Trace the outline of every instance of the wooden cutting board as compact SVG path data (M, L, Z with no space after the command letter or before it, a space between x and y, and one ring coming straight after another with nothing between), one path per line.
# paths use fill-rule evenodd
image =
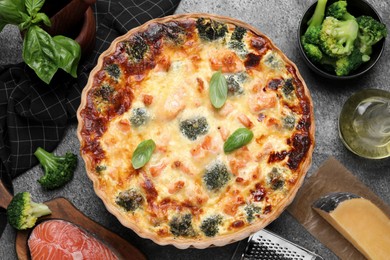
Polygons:
M45 202L52 212L50 215L39 218L39 222L51 219L60 219L65 220L77 225L87 231L112 249L115 254L121 259L146 260L146 257L136 248L123 238L102 226L89 218L82 213L70 202L66 199L61 197ZM29 230L18 231L16 238L16 252L19 260L31 259L27 242L32 229L27 229ZM2 182L0 182L0 207L6 208L12 199L12 196L4 186Z
M318 170L318 171L309 178L300 189L292 204L287 208L288 212L294 216L310 233L331 250L341 259L347 259L362 260L366 259L361 253L316 212L311 207L314 201L329 193L336 192L350 192L361 196L369 200L380 208L386 215L390 216L390 207L384 202L350 172L339 162L335 158L331 157Z

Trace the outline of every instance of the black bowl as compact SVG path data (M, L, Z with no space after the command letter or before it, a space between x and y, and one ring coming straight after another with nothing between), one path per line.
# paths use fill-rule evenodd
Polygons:
M369 71L377 62L381 56L385 45L385 39L383 39L379 42L373 46L373 51L371 55L371 59L367 62L363 63L360 67L346 76L338 76L333 72L328 71L321 67L321 65L313 63L307 56L303 49L301 41L301 37L305 32L307 28L307 22L312 16L316 7L317 1L305 11L303 16L300 22L298 30L298 43L300 51L307 65L316 73L324 77L331 79L336 79L340 80L347 79L352 79L360 76ZM379 21L383 23L383 22L377 11L365 0L347 0L348 6L347 8L350 13L356 17L363 15L370 16ZM327 5L328 6L338 0L328 0Z

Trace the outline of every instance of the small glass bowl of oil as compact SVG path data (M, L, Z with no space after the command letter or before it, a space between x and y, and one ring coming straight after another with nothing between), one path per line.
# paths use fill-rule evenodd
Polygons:
M362 157L372 159L382 159L390 156L390 92L377 89L366 89L358 92L351 96L345 103L339 117L339 134L342 141L347 148L354 153Z

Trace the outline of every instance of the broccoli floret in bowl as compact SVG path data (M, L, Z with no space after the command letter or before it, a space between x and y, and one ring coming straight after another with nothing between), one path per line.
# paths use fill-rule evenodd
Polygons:
M368 56L372 55L372 47L377 43L383 38L387 37L387 30L386 26L382 23L369 16L364 15L357 18L356 20L358 24L359 29L357 46L358 46L360 52Z
M307 9L300 23L298 33L298 41L300 50L304 60L311 69L322 76L332 79L349 79L357 77L367 72L374 66L381 56L384 48L384 39L387 35L387 30L379 15L370 4L363 0L348 1L342 0L320 0ZM317 20L323 16L323 20L320 26L312 26L311 23ZM364 38L365 32L364 28L370 28L369 31L370 36ZM373 35L380 36L374 41L365 40L369 38L374 39ZM363 17L370 17L371 22L369 22ZM377 22L375 26L370 26L375 24L373 21ZM325 11L323 8L325 1ZM359 53L355 50L358 49Z
M332 17L326 17L323 22L320 33L320 46L327 55L331 57L340 58L351 54L354 48L354 44L358 34L358 25L355 19L352 20L342 21Z
M347 1L342 0L338 1L337 1L327 7L326 16L330 16L342 21L351 20L355 20L355 17L348 12L347 7Z

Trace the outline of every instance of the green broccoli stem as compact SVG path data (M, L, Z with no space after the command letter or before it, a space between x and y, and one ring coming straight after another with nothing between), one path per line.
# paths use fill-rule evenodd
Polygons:
M49 169L54 169L57 167L59 158L57 157L53 154L44 150L43 148L39 147L38 147L34 154L37 158L41 164L44 168L45 172Z
M327 2L327 0L318 0L314 13L310 20L307 22L308 26L311 27L321 26L323 20L325 15L325 10Z
M31 205L32 210L31 214L36 217L39 217L50 214L52 213L48 206L42 203L36 203L31 201L30 203Z
M354 16L347 12L347 13L344 14L343 17L344 20L356 20L356 18Z

